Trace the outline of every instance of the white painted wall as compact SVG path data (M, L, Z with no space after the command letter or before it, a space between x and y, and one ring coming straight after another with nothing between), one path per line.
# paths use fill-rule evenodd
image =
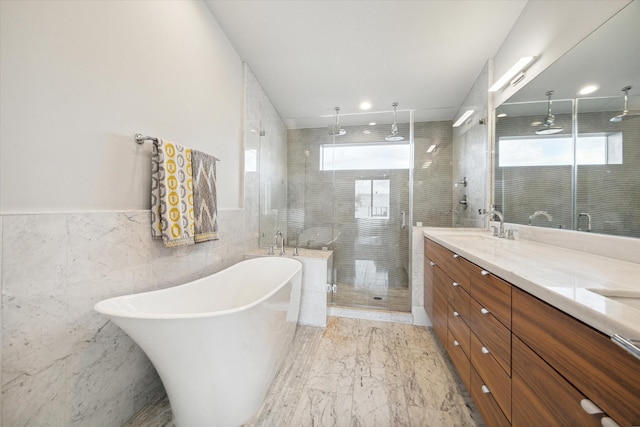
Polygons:
M218 167L218 201L221 208L242 207L241 173L242 145L242 62L207 8L199 0L159 1L0 1L0 213L149 209L150 163L150 142L141 147L133 143L133 135L138 132L172 140L212 154L222 159Z
M531 55L538 56L535 62L527 70L525 79L515 86L507 86L503 91L494 94L494 105L498 105L506 100L587 36L628 4L632 0L590 0L586 2L582 0L544 1L535 1L529 0L503 43L494 57L494 77L491 84L501 76L522 57Z

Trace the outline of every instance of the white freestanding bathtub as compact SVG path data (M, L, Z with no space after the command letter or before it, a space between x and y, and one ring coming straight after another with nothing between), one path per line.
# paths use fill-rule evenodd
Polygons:
M107 316L130 336L145 352L155 367L167 392L177 427L239 426L249 419L259 408L290 347L296 329L301 293L301 263L290 258L265 257L243 261L215 274L183 285L161 290L112 298L99 302L93 309Z

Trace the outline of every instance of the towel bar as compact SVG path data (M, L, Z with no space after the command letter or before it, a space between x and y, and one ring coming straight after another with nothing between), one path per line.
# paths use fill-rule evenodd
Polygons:
M149 136L147 136L140 134L135 134L134 136L136 144L142 145L146 142L149 141L158 142L158 138ZM220 161L221 160L214 156L212 156L216 161Z

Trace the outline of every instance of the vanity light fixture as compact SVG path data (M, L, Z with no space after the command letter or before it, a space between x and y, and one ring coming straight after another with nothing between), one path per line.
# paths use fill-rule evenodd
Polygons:
M464 123L474 112L474 110L468 110L464 112L453 125L453 127L458 127Z
M594 84L589 85L585 86L579 90L578 95L587 95L593 93L599 89L599 86Z
M535 58L535 56L521 57L512 67L489 88L489 92L496 92L500 90L509 82L513 80L516 82L512 84L516 84L525 77L523 76L517 81L514 80L514 77L518 76Z

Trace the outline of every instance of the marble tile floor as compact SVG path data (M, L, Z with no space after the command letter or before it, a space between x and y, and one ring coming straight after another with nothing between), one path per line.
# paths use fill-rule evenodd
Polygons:
M244 427L319 426L369 426L373 427L388 426L480 427L485 425L477 409L437 339L432 329L406 324L337 317L330 317L327 329L304 326L298 327L292 350L275 380L261 408ZM174 427L167 399L163 397L148 406L123 427Z

